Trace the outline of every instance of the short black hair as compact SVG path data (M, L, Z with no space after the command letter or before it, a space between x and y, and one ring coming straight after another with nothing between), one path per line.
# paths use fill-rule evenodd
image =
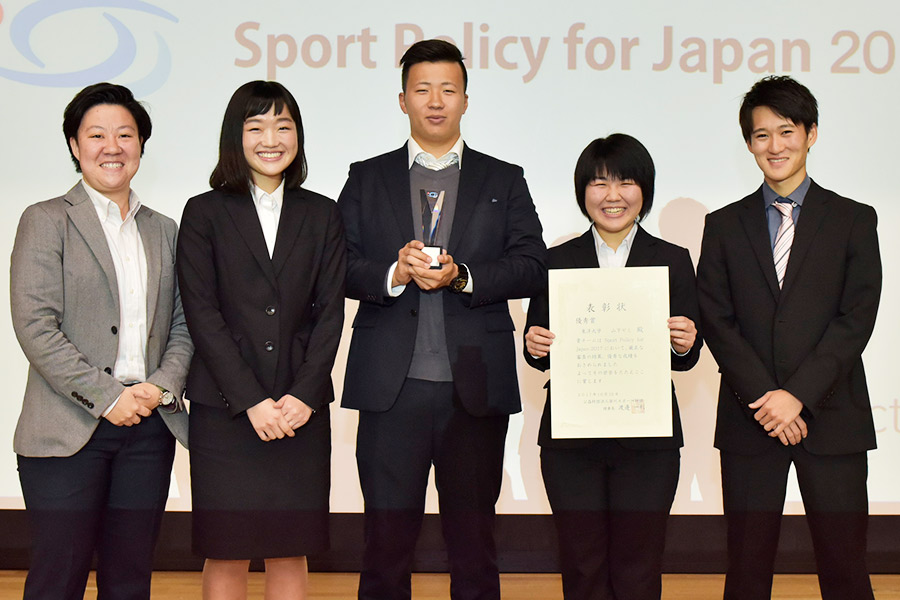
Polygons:
M431 39L417 42L408 48L400 60L402 90L405 94L410 68L416 64L426 62L449 62L459 64L463 74L464 92L467 88L467 72L461 52L454 44L438 39Z
M758 107L768 107L775 113L798 126L803 126L807 134L813 125L817 125L818 119L818 110L817 101L809 89L789 76L768 76L756 82L743 98L739 113L739 121L744 139L749 142L752 134L753 126L752 111Z
M77 140L78 131L84 117L89 110L98 105L116 105L124 107L130 112L136 123L141 145L141 156L143 156L145 145L151 136L152 126L150 117L144 106L136 100L132 92L126 87L105 82L101 82L87 86L76 94L64 110L63 131L66 140L66 144L77 173L81 172L80 163L72 151L70 143L71 138Z
M300 109L293 95L282 84L272 81L257 81L247 82L235 91L226 107L221 130L219 146L219 159L210 177L209 183L212 188L240 194L249 193L252 174L243 152L243 130L246 119L268 113L273 106L277 115L286 107L296 126L298 141L298 154L284 172L284 189L299 189L307 176L307 163L304 150L304 137Z
M607 137L593 140L582 152L577 161L574 176L574 180L576 199L581 212L590 219L585 204L586 187L595 179L602 176L609 179L622 180L632 179L642 191L642 206L638 219L643 220L649 213L652 206L654 194L655 166L649 153L642 143L635 138L626 134L616 133Z

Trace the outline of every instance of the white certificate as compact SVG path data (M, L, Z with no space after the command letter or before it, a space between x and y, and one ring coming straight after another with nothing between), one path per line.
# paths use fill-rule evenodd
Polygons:
M665 437L672 435L671 349L667 320L669 316L668 267L629 267L624 268L568 269L550 269L549 274L550 329L556 336L551 347L552 408L551 433L554 439L583 438Z

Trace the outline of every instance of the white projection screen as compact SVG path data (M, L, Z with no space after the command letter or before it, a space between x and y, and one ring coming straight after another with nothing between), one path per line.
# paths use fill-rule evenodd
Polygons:
M253 79L276 79L292 90L302 109L309 166L307 187L336 199L351 163L401 146L408 134L408 122L398 107L399 55L417 39L440 37L454 41L468 58L469 106L461 127L468 145L523 167L550 246L584 231L588 224L576 207L571 181L577 156L590 140L616 132L631 133L647 146L657 165L656 196L646 229L688 249L697 262L704 216L758 188L762 177L742 139L736 119L741 96L765 74L790 74L809 87L820 101L819 137L807 165L819 184L877 208L884 273L881 308L865 357L879 447L870 453L869 490L872 514L900 514L900 415L897 335L900 331L900 208L897 191L898 135L900 4L892 0L812 0L743 2L702 0L619 2L596 0L493 2L458 0L443 3L421 2L275 0L198 2L161 0L0 0L0 186L2 190L0 256L9 257L19 216L27 205L65 193L77 180L61 131L63 108L80 87L104 79L129 86L150 108L154 130L133 186L144 203L178 220L186 199L204 191L216 159L219 128L227 99L240 84ZM717 366L707 350L692 372L675 375L685 434L681 478L673 513L720 514L719 453L712 447L718 379ZM524 411L510 420L500 513L539 514L550 512L540 477L536 438L547 376L518 361ZM0 323L0 377L5 391L0 420L0 509L23 508L12 441L28 367L14 336L5 292ZM357 414L333 404L333 512L362 511L354 453ZM189 456L179 448L168 509L190 511ZM339 394L356 302L347 301L344 334L333 376ZM519 346L527 304L510 301ZM786 511L803 512L796 481L792 480ZM433 488L428 491L428 511L438 509ZM3 288L8 288L8 270L2 269Z

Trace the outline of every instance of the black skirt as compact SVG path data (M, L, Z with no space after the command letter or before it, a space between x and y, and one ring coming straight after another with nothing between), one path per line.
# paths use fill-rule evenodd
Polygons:
M190 454L192 501L192 543L194 552L205 558L226 560L293 557L324 552L328 547L328 530L331 444L329 411L327 407L313 414L308 423L295 431L295 437L264 442L258 437L245 413L233 419L227 410L193 403L190 408Z

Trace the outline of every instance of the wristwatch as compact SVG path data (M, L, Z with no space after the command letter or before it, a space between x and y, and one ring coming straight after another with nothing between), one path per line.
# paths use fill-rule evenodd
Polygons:
M160 394L158 400L158 406L162 406L169 407L174 403L176 399L173 393L157 385L156 387L160 390Z
M449 287L450 291L454 293L461 293L466 287L469 281L469 273L467 268L463 263L458 263L458 275L450 282Z

